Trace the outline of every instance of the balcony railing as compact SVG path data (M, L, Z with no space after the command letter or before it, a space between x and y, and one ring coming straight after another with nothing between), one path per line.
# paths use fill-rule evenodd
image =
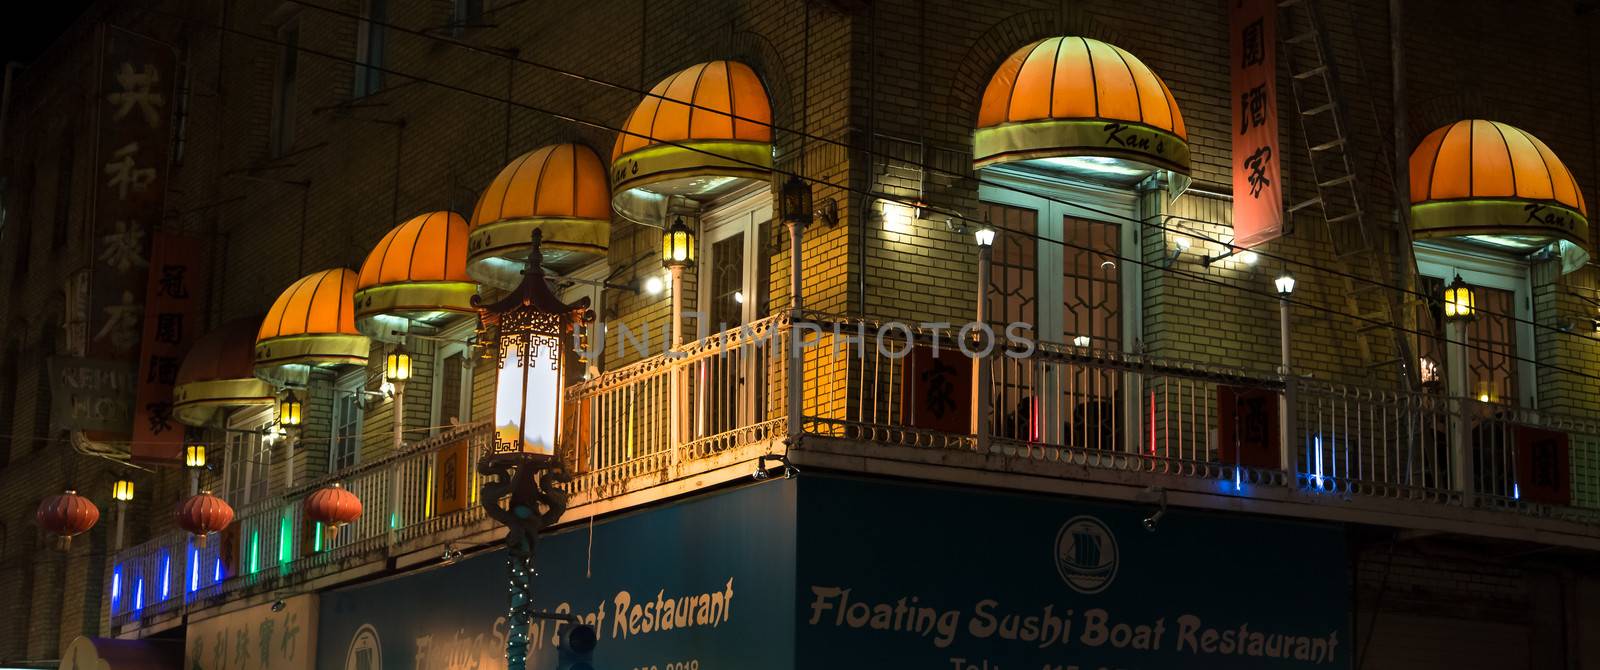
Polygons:
M1518 447L1528 434L1565 436L1575 473L1588 470L1600 448L1600 422L1464 399L1356 387L1060 345L992 351L976 368L967 353L978 346L959 332L908 329L894 324L814 315L796 326L784 315L737 327L569 387L563 419L572 498L591 501L664 481L740 449L781 451L785 437L839 441L863 450L900 448L986 452L1011 459L1008 469L1025 472L1030 462L1070 464L1098 470L1208 482L1237 496L1267 487L1335 501L1363 498L1499 510L1588 522L1600 519L1586 507L1600 497L1595 477L1575 476L1569 481L1574 505L1554 506L1524 501ZM242 508L234 530L213 535L204 549L177 530L116 554L108 587L114 625L213 601L244 588L284 588L287 583L483 520L474 465L493 440L489 425L474 424ZM362 498L365 514L331 538L302 518L302 501L311 491L338 481ZM802 384L790 384L795 368Z

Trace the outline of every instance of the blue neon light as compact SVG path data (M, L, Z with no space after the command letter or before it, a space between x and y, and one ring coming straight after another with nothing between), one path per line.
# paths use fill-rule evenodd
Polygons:
M163 551L161 558L161 600L166 600L170 594L170 570L171 564L169 552Z
M192 592L197 591L200 565L199 550L191 546L189 557L187 572L189 576L188 592Z
M142 575L137 578L136 583L134 606L135 611L139 611L142 610L143 604L143 578Z

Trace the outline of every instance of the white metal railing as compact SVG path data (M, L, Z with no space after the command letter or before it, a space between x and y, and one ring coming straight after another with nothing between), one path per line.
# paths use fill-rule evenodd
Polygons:
M612 496L636 478L672 476L676 467L748 445L772 444L790 432L902 447L981 451L1036 461L1207 479L1248 496L1247 483L1287 487L1315 495L1366 496L1477 506L1590 521L1600 490L1574 491L1575 505L1555 507L1525 500L1518 441L1529 427L1558 431L1591 460L1600 459L1600 422L1423 393L1403 393L1298 379L1289 384L1275 375L1055 344L995 349L977 366L969 355L980 343L953 330L914 330L874 320L811 315L797 325L783 314L724 331L567 388L562 418L572 495ZM116 553L108 583L113 624L175 609L268 580L289 580L302 571L479 521L477 461L493 444L492 426L477 423L237 510L237 524L202 548L178 530ZM337 481L361 498L365 513L332 537L304 519L302 502L313 490ZM1265 428L1224 407L1224 396L1288 409L1288 420ZM1284 438L1276 451L1248 453L1243 443L1263 444L1263 434L1244 436L1252 428ZM985 427L981 434L973 430L975 404ZM1600 478L1588 477L1582 487L1600 489ZM792 368L802 376L800 385L788 384Z

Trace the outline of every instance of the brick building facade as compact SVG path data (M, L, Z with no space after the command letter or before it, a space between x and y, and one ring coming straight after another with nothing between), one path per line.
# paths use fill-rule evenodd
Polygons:
M742 192L774 218L740 254L738 302L747 321L786 314L791 243L777 218L776 193L790 171L810 179L819 217L805 232L802 267L805 308L833 318L961 324L973 319L980 274L971 232L984 221L1001 228L998 246L1033 242L996 218L1021 201L971 166L983 90L1007 56L1042 37L1085 36L1127 49L1162 78L1183 114L1191 156L1188 190L1154 180L1087 201L1068 187L1033 197L1120 210L1099 221L1115 229L1116 251L1079 254L1092 270L1110 262L1119 298L1110 311L1112 353L1225 370L1240 379L1276 380L1281 335L1272 278L1287 268L1299 279L1291 312L1293 369L1310 383L1371 390L1366 407L1407 396L1400 366L1364 364L1397 353L1386 328L1369 338L1381 351L1363 356L1364 325L1350 313L1381 310L1384 297L1350 298L1366 271L1315 208L1290 214L1288 235L1262 246L1256 264L1231 254L1231 125L1226 2L775 2L412 0L97 3L38 60L14 71L3 131L4 210L0 250L0 440L0 592L23 595L0 604L0 662L59 658L76 636L181 637L184 613L157 626L120 616L106 586L117 564L110 482L131 476L139 491L126 510L128 547L175 533L170 510L190 494L187 475L172 467L135 468L94 456L51 422L48 359L61 355L68 279L93 263L94 115L97 25L114 24L171 44L179 53L172 153L159 229L203 239L210 279L203 329L265 313L286 286L314 270L360 267L377 241L402 221L431 210L471 214L483 188L513 159L547 143L582 142L605 161L645 89L693 64L728 58L758 73L772 106L773 182ZM1563 275L1558 258L1521 261L1525 298L1502 356L1534 411L1570 417L1570 506L1581 520L1523 522L1514 512L1419 502L1401 485L1398 507L1348 507L1270 493L1176 491L1174 506L1228 509L1231 514L1312 518L1350 528L1351 667L1587 667L1600 662L1600 584L1585 564L1600 545L1593 509L1600 507L1600 435L1583 431L1600 410L1600 351L1591 326L1600 292L1592 266ZM1395 138L1411 143L1453 121L1480 117L1512 124L1545 141L1587 193L1600 193L1593 17L1586 3L1406 2L1399 43L1391 38L1393 2L1318 3L1321 35L1330 44L1373 258L1418 268L1398 195ZM353 463L382 463L393 452L394 402L383 394L383 342L373 342L368 365L314 373L305 384L306 416L295 475L286 470L286 443L266 444L266 501L340 470L334 444L357 445ZM689 309L721 299L710 264L659 292L661 229L613 216L606 257L562 289L597 299L599 320L664 332L677 290ZM1173 485L1124 473L1109 483L1072 470L1083 462L1060 456L1041 470L913 455L880 470L848 460L860 445L926 446L897 432L822 431L855 446L823 447L810 467L1129 501ZM495 365L472 362L469 324L411 330L415 375L405 394L405 443L450 432L446 365L466 392L464 424L494 415ZM874 407L894 403L867 389L868 364L807 354L804 416L860 426ZM63 555L33 520L40 499L74 487L100 505L102 521ZM1285 62L1278 73L1285 203L1316 195ZM663 475L653 488L627 484L584 500L591 516L695 492L702 481ZM269 413L212 427L203 438L225 457L200 479L205 488L239 487L228 470L235 437L271 421ZM1433 336L1426 299L1397 299L1411 348ZM611 341L592 373L616 373L647 359ZM264 587L211 599L212 613L276 598ZM696 227L727 217L722 201L688 213ZM406 545L419 556L443 542L444 531ZM1395 57L1401 55L1403 116L1395 113ZM1110 365L1102 380L1148 374ZM715 467L750 467L727 451ZM768 412L784 407L779 396L762 393ZM1155 388L1151 381L1150 440L1155 440ZM1143 421L1142 394L1125 413ZM1408 274L1409 291L1433 286Z

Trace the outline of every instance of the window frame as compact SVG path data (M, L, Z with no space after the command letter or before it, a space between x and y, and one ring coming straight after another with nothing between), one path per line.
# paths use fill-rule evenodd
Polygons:
M429 436L437 436L446 426L447 418L442 407L444 384L444 361L453 355L460 354L464 358L461 372L458 417L462 426L472 421L473 391L472 385L474 362L471 344L466 339L473 334L475 321L471 319L464 319L444 329L439 333L440 343L435 349L431 385Z
M270 129L270 155L275 158L285 156L293 144L295 136L295 117L293 113L297 100L297 87L300 68L298 49L300 34L300 17L297 11L280 22L274 35L282 45L274 70L272 121Z
M360 99L377 93L385 89L384 72L381 68L386 67L387 47L387 28L389 7L388 0L363 0L361 17L358 21L355 60L355 74L351 90L351 99Z
M227 428L222 494L237 508L271 496L271 457L279 438L273 432L275 407L267 407L255 410L235 412L227 421ZM258 499L253 493L258 484L263 489ZM249 444L255 454L240 453ZM255 458L263 454L265 458Z
M359 367L338 377L332 386L333 399L330 417L327 469L330 474L360 465L365 413L366 388L366 368ZM347 439L340 432L347 427L351 428L349 439L349 462L341 465L340 461L344 451L341 440ZM348 421L347 412L354 412L355 421Z

